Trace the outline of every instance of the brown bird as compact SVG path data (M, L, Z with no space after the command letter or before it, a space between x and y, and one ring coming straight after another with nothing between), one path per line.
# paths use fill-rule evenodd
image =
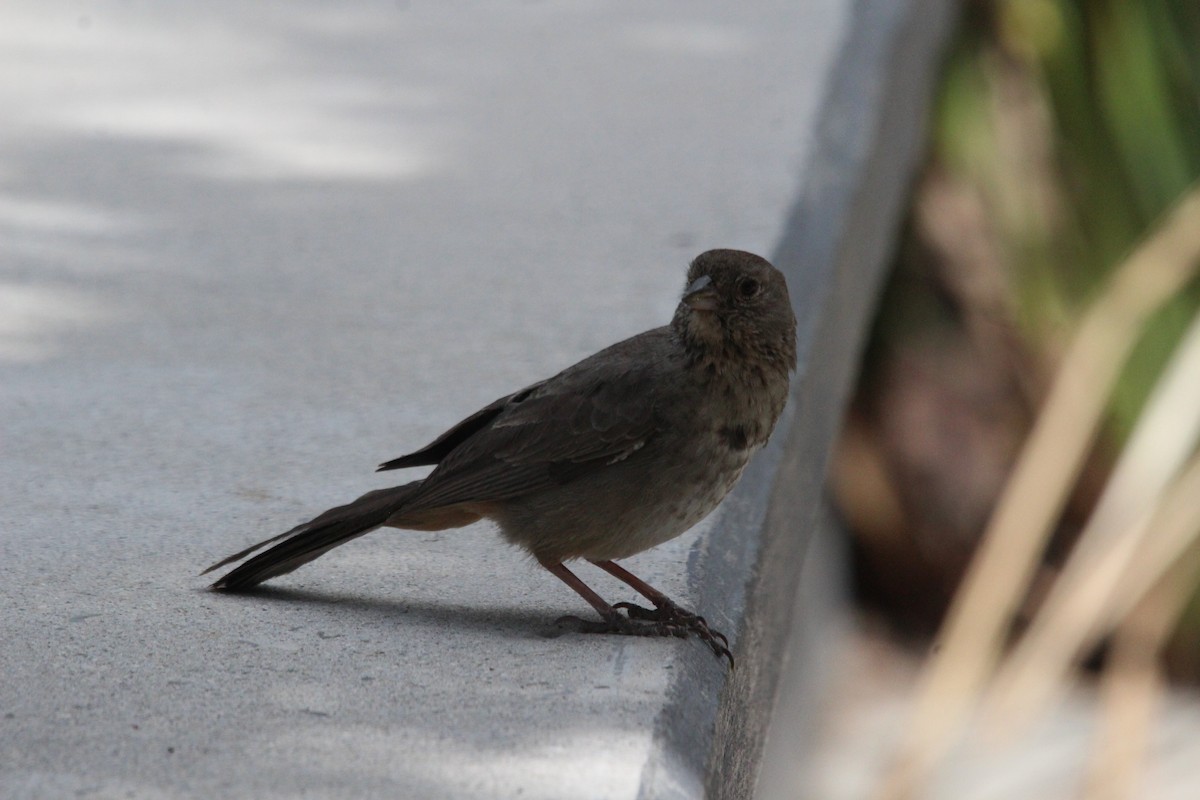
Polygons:
M649 636L698 636L733 664L726 637L615 562L680 535L710 513L734 486L752 454L766 442L788 398L789 374L795 367L795 321L784 276L763 258L738 250L710 250L690 263L686 289L670 324L617 343L544 380L499 399L460 422L423 449L381 464L379 471L437 464L428 477L396 487L377 490L212 565L205 573L239 560L270 543L279 543L241 564L211 585L216 590L241 591L288 572L379 526L427 531L461 527L485 518L495 521L504 537L532 554L540 564L582 596L600 615L599 621L562 617L578 631ZM653 610L629 603L610 605L563 564L582 557L629 585L653 604Z

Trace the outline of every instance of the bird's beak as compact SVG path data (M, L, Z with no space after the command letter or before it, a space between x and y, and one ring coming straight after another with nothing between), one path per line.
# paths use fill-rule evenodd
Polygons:
M699 277L688 286L681 300L694 310L703 311L715 311L717 307L717 294L710 277L706 275Z

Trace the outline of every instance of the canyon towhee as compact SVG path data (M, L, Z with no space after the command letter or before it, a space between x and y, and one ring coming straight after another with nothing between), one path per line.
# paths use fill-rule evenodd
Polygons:
M766 442L788 398L789 374L795 367L795 321L784 276L764 259L740 250L712 250L698 256L689 267L686 289L670 324L616 343L550 378L497 400L456 425L423 449L382 464L380 470L437 464L425 479L372 492L212 565L205 573L239 560L266 545L279 542L216 580L213 589L238 592L290 571L379 526L428 531L464 526L484 518L493 519L506 539L530 552L540 564L582 596L600 615L599 621L564 617L579 631L651 636L699 636L718 654L733 660L725 637L614 562L680 535L712 511L736 483L752 454ZM653 604L653 609L622 602L611 606L564 565L565 561L584 558L629 585Z

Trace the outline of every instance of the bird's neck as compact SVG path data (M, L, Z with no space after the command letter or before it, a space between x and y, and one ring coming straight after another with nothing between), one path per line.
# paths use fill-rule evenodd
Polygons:
M689 368L703 387L710 401L721 408L721 417L728 421L721 432L729 435L731 446L752 451L766 442L787 400L788 374L794 364L794 348L789 347L791 342L767 343L758 337L715 336L711 330L696 331L676 330L681 337Z
M671 325L673 332L680 340L689 367L699 371L709 379L718 382L751 386L770 385L781 380L786 385L789 372L795 368L795 353L794 332L776 342L753 332L738 333L737 329L730 330L713 317L699 314L678 314Z

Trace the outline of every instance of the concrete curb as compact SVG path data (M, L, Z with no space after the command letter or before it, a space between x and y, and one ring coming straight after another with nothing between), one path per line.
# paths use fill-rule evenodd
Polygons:
M0 652L0 796L557 798L747 796L753 787L781 677L799 565L819 499L826 458L915 150L946 0L841 0L611 4L385 4L254 6L229 2L174 8L103 0L78 13L18 0L5 18L24 46L2 51L5 182L0 209L0 293L0 347L0 503L16 510L0 535L7 648ZM802 364L788 418L717 520L638 557L632 569L733 636L740 664L733 676L699 642L553 635L552 620L588 607L480 524L445 536L369 535L248 598L213 594L195 572L218 557L397 478L370 470L502 394L670 317L688 259L718 245L771 253L788 273L802 320ZM611 600L634 598L584 564L586 578Z
M788 277L798 315L800 365L789 408L770 444L751 467L712 528L696 545L689 562L689 577L703 613L722 609L734 619L738 668L727 675L693 664L677 671L657 723L654 751L643 773L640 798L748 797L754 792L788 641L778 632L790 630L800 568L823 498L824 476L880 281L902 216L913 173L919 162L941 48L951 28L954 4L945 0L918 0L908 3L866 0L856 5L821 114L822 121L800 196L772 260Z

